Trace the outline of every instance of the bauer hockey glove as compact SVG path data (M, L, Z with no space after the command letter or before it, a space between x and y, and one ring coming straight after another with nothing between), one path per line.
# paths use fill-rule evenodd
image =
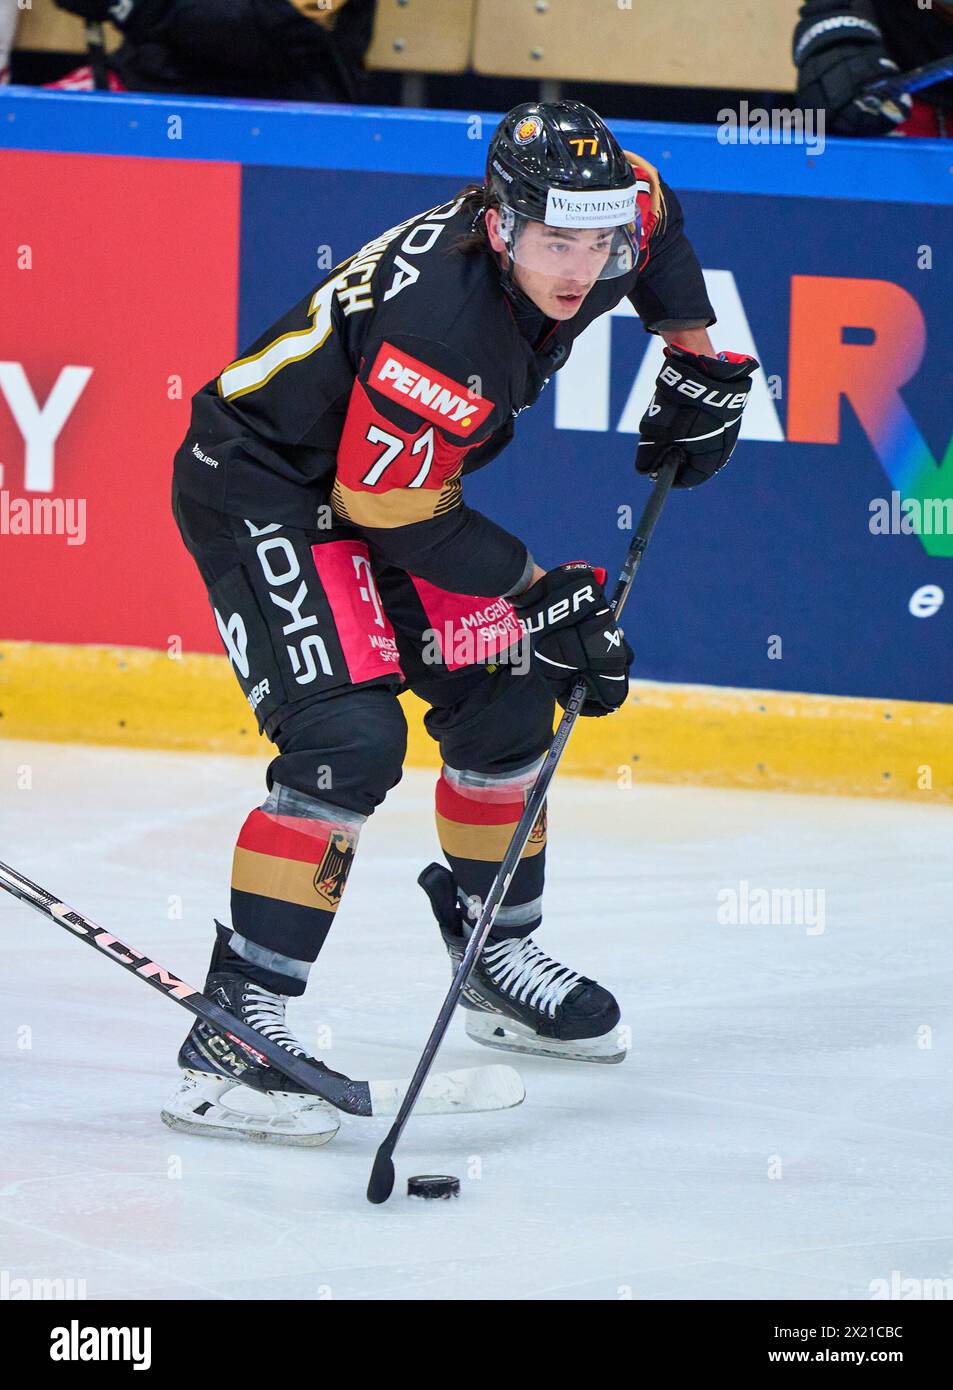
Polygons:
M725 352L716 358L695 353L677 345L665 348L666 361L657 378L655 392L640 425L640 441L636 457L637 472L655 476L667 448L676 444L691 457L680 467L673 485L680 488L696 486L712 477L728 462L738 437L740 422L751 384L750 378L760 365L753 357Z
M902 96L898 101L865 93L865 89L872 83L899 70L888 56L873 7L865 3L840 3L836 0L800 22L795 30L793 58L798 69L797 104L803 110L821 110L826 113L832 133L850 136L875 136L888 133L908 118L913 105L910 96Z
M549 682L559 703L565 707L579 678L586 680L589 691L580 712L584 716L603 716L622 706L628 694L628 673L634 654L613 618L603 589L605 570L596 570L582 562L571 562L548 572L526 591L510 600L524 630L532 639L535 670Z

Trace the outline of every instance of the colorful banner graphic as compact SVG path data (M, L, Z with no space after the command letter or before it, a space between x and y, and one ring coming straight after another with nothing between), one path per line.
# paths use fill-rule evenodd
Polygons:
M670 681L940 701L953 699L953 424L948 321L953 298L953 205L923 175L937 157L931 142L829 142L818 177L789 149L735 150L718 145L713 132L623 126L626 144L660 163L681 197L719 319L716 346L754 353L763 364L734 459L716 483L674 496L624 623L643 677ZM219 640L198 576L177 535L168 505L171 456L187 426L189 396L340 260L384 228L444 199L475 176L493 120L452 167L447 116L389 112L385 168L296 167L348 159L338 148L290 145L282 168L271 133L268 162L256 163L250 122L262 139L290 113L249 106L242 139L233 130L241 103L222 107L222 144L246 163L215 161L215 110L196 102L201 139L169 152L157 128L138 158L111 132L101 154L57 152L56 116L80 149L82 118L117 120L104 98L46 96L34 150L0 151L0 557L0 637L218 651ZM524 538L543 566L581 556L615 571L647 489L632 469L638 423L659 365L660 349L626 303L591 327L533 408L519 418L514 444L486 469L465 480L465 497ZM351 120L362 152L371 113L333 111L325 118L337 129ZM428 173L422 134L434 125L441 169ZM854 181L837 197L830 170L848 161ZM161 102L140 103L155 125Z

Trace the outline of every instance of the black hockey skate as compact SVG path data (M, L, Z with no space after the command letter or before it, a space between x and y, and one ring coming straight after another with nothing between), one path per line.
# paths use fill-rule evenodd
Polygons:
M173 1129L219 1137L243 1137L265 1142L313 1146L328 1143L340 1126L336 1109L319 1097L298 1092L292 1079L265 1059L257 1060L225 1034L202 1020L195 1021L179 1052L177 1060L185 1075L162 1111L161 1119ZM305 1058L326 1072L330 1070L311 1055L289 1029L285 1017L287 997L266 989L241 973L248 966L230 948L231 931L216 921L216 940L203 994L297 1057ZM225 1103L226 1094L237 1089L240 1109Z
M468 1036L481 1044L503 1050L598 1063L620 1063L627 1054L618 1034L620 1011L613 995L594 981L580 975L545 954L530 937L495 941L491 937L481 954L462 994ZM433 862L417 879L429 898L455 973L462 959L472 924L467 921L452 872Z

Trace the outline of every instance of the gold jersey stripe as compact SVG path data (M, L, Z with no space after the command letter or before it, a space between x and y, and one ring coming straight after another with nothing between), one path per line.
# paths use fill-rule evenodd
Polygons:
M317 865L278 857L236 847L233 860L232 887L240 891L298 905L332 912L336 911L337 904L315 888Z
M462 503L462 484L459 478L452 478L446 483L440 494L440 498L434 512L434 516L441 516L453 510Z
M351 520L343 495L341 485L336 479L332 485L331 498L332 511L343 520Z
M474 825L452 821L437 812L436 819L439 842L447 855L483 862L499 862L503 857L511 841L515 823ZM528 841L520 858L536 856L546 845L545 833Z
M447 482L441 490L397 488L381 494L351 489L336 481L332 489L332 507L339 516L358 525L373 528L390 529L412 524L441 515L459 505L461 487L458 480Z
M353 255L340 264L313 294L308 309L313 321L308 328L290 331L273 340L258 352L237 360L228 366L220 375L217 383L219 394L225 399L234 400L267 384L278 371L291 363L302 360L322 347L333 329L331 314L333 295L340 285L347 266L354 260Z
M264 386L284 367L293 362L300 361L321 348L333 329L331 324L317 321L306 329L293 331L283 335L252 356L237 360L221 373L218 383L220 396L228 400L234 400Z

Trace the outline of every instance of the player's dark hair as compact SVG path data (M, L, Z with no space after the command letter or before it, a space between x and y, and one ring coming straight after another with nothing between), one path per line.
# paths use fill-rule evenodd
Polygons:
M470 184L458 192L457 197L463 199L463 205L471 216L471 229L457 238L453 244L452 249L468 254L483 250L491 250L487 232L484 213L489 207L500 207L500 199L484 184Z

